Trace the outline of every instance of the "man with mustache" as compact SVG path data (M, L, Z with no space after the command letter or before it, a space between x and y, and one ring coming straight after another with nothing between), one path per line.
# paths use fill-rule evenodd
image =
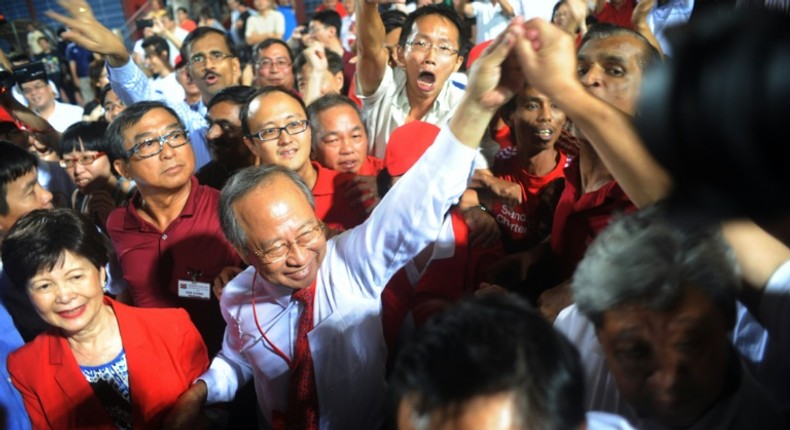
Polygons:
M208 126L205 117L207 110L206 105L216 93L225 88L238 84L241 71L238 55L230 37L222 31L209 27L200 27L186 37L181 48L181 57L187 62L188 72L200 90L201 99L194 112L186 102L173 102L164 100L179 116L185 124L194 148L196 161L195 167L200 168L211 160L206 141ZM94 52L106 55L110 82L121 100L128 105L145 100L162 100L163 96L156 94L151 87L145 74L134 64L122 41L94 17L89 5L84 0L68 1L59 0L59 4L69 13L71 17L48 11L48 16L66 25L71 29L64 37Z

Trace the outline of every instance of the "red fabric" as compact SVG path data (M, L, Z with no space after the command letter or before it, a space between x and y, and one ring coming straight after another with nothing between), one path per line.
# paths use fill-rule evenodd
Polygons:
M316 169L317 178L312 190L316 205L315 210L316 216L332 229L346 230L362 223L366 218L364 211L352 205L350 201L345 195L345 183L355 176L351 174L338 172L324 167L312 160L311 165Z
M128 206L116 209L110 213L106 225L135 306L144 307L184 307L203 337L211 355L220 349L225 326L216 297L212 293L210 300L191 299L178 297L178 281L182 279L211 283L225 266L242 266L242 260L225 238L220 227L218 212L219 190L199 185L196 178L192 177L191 190L181 214L163 231L144 220L137 209L141 205L139 192L134 194Z
M598 13L595 17L599 22L603 22L615 24L626 28L633 29L633 26L631 21L635 4L635 0L625 0L625 2L619 9L615 9L610 2L606 2L600 13Z
M502 122L502 126L494 132L492 136L493 140L499 144L500 149L505 149L509 148L514 147L512 140L512 136L511 131L509 126Z
M459 209L452 208L450 214L455 242L454 254L448 258L432 260L416 284L412 286L403 268L390 279L382 293L382 324L385 340L390 351L394 351L402 326L410 310L417 326L421 325L432 315L477 290L488 267L495 261L505 255L501 243L486 249L473 248L469 246L469 229Z
M291 297L304 305L298 324L294 350L292 374L289 380L288 399L287 428L297 430L317 430L319 426L319 409L314 367L308 339L308 333L313 327L314 299L316 284L315 280L310 287L295 291Z
M367 176L374 176L378 174L384 167L384 162L380 159L369 155L367 157L357 173L358 175Z
M119 326L127 363L134 427L142 429L160 429L163 418L179 397L208 367L206 348L187 314L182 309L144 309L127 306L106 297L104 302L113 307ZM103 429L116 429L110 416L82 373L66 338L54 329L39 336L8 356L8 368L12 381L22 395L33 428L72 429L80 428Z
M434 141L440 130L436 125L421 121L413 121L396 128L390 135L385 151L384 165L388 172L392 176L401 176L412 167L425 151Z
M578 158L571 161L565 172L566 184L557 206L554 217L551 236L551 248L556 261L560 281L569 278L584 255L587 248L595 238L609 223L613 215L617 213L630 213L636 211L636 208L614 179L597 190L589 193L581 194L581 182Z
M480 43L472 47L469 52L467 56L467 60L466 67L467 69L471 68L474 62L482 54L483 50L491 44L494 40L489 40Z
M554 211L564 185L564 169L567 158L563 152L558 151L559 156L556 167L550 172L543 176L536 176L529 174L522 166L516 148L498 151L492 170L495 176L514 183L518 183L521 187L522 204L514 207L505 204L499 199L495 199L491 211L502 231L502 239L509 253L522 251L530 248L546 238L551 232Z
M340 0L338 0L336 4L335 10L341 17L342 18L347 16L348 14L347 10L345 8ZM315 9L315 12L319 12L326 9L326 7L322 4Z
M197 25L195 21L190 19L186 19L186 20L181 21L179 26L183 29L189 32L194 31L197 27Z
M4 107L0 106L0 122L15 122L14 118L10 115L10 114Z

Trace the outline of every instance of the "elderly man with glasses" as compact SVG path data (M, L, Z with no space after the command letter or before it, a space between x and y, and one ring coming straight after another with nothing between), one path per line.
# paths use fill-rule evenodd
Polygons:
M216 354L220 347L224 323L220 313L217 298L211 295L211 284L225 267L239 267L242 263L240 257L220 233L217 211L219 192L212 188L200 185L192 174L195 162L187 131L175 112L161 102L141 102L129 106L112 122L106 134L109 141L108 153L120 175L136 182L137 188L127 206L115 209L107 219L107 230L117 253L133 304L142 307L184 307L205 341L210 355Z
M223 189L220 203L222 228L231 243L251 266L227 285L220 301L228 324L222 349L210 367L180 399L164 424L169 428L194 428L191 422L205 403L223 402L233 397L239 384L254 379L260 412L271 428L320 429L380 429L384 419L386 349L381 328L381 293L391 276L438 236L447 210L465 190L481 138L495 112L521 82L499 83L501 63L513 47L521 26L508 28L508 38L498 39L476 64L469 87L455 115L412 169L395 185L364 224L327 239L308 185L297 173L282 166L249 167L235 175ZM302 120L273 117L277 120L251 129L263 138L279 133L281 145L302 126L291 125Z
M163 95L155 92L144 73L134 64L122 40L104 26L94 17L90 7L85 0L70 1L60 0L58 2L72 17L48 11L46 15L68 26L72 30L63 37L96 53L106 55L110 81L119 98L128 105L142 100L164 100L176 112L189 129L196 160L196 168L200 168L211 160L210 154L206 143L206 134L208 127L205 117L207 112L206 105L215 94L226 87L237 85L241 74L241 67L233 42L226 33L211 27L199 27L185 38L181 47L181 55L187 63L188 72L201 92L201 101L194 111L185 101L172 102L164 99Z
M295 88L295 82L294 73L292 68L293 56L291 49L283 40L270 38L265 40L258 45L255 50L254 68L255 72L254 85L261 88L267 86L278 86L293 91Z

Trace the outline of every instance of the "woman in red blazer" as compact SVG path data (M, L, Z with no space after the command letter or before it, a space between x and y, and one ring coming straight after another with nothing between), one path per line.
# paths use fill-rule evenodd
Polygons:
M159 428L165 415L178 398L209 365L205 344L183 309L146 309L129 307L104 296L102 285L106 282L107 242L90 221L68 209L35 210L23 217L12 227L2 244L2 265L15 287L25 289L38 314L53 327L9 356L8 367L12 381L22 395L34 428L70 429L75 428L108 429Z

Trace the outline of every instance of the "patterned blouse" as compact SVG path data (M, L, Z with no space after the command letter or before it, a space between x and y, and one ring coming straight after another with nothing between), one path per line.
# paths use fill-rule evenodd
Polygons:
M102 365L94 367L88 366L80 366L82 372L92 387L95 393L113 420L117 428L124 430L133 428L129 381L125 352L123 348L118 356L111 361Z

